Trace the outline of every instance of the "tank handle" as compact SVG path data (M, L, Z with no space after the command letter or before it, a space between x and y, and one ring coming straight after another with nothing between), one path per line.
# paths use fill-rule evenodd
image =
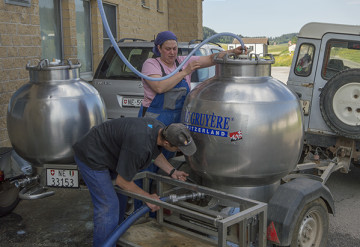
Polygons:
M249 59L250 57L250 53L246 54L241 54L237 55L234 53L225 53L225 55L221 57L218 55L222 53L216 53L214 56L213 61L215 61L219 63L226 63L230 60L229 59L235 60L236 59Z
M46 61L43 61L48 59L41 59L43 60L35 59L31 59L31 61L30 59L26 65L26 69L37 67L39 67L40 63L46 63ZM30 65L33 64L34 61L36 65Z
M275 59L273 55L274 54L266 53L264 54L263 55L263 59L267 61L274 62L275 62ZM270 57L270 59L266 59L265 57Z
M71 69L81 67L81 63L80 63L79 59L75 58L70 58L66 59L66 60ZM76 62L74 65L72 61Z
M218 57L220 53L216 53L213 58L213 61L216 61L220 63L225 63L230 59L228 58L236 59L238 56L234 53L225 53L225 55L221 57Z
M251 53L249 59L252 60L254 56L255 60L255 61L259 61L260 57L261 54L263 54L263 58L262 58L263 60L271 62L271 63L275 61L275 59L273 55L268 53L264 54L262 53L258 53L260 54ZM270 57L270 59L266 59L265 57Z
M226 53L224 56L220 57L219 56L220 53L216 53L214 56L213 61L219 63L227 63L234 60L239 59L239 61L246 61L244 60L252 61L256 63L262 63L260 64L267 63L273 64L275 61L275 59L273 55L267 53L262 56L264 57L260 59L260 55L263 53L258 54L252 53L250 54L249 52L247 55L241 54L242 55L237 55L234 53ZM270 59L266 59L265 57L270 57Z
M79 68L81 67L81 63L80 63L79 59L75 58L67 58L69 59L64 59L60 61L59 60L54 62L49 62L49 59L44 59L38 60L40 59L35 59L29 60L26 66L26 70L33 69L41 70L51 66L52 65L57 65L57 67L52 67L52 69L62 69L67 68L62 66L67 66L71 68L69 69ZM35 65L31 65L35 62L37 62L37 64Z

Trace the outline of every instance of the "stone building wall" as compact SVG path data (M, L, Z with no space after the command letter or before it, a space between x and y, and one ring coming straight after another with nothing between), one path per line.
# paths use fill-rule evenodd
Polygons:
M169 22L169 30L173 31L177 36L179 40L184 42L189 41L193 39L203 39L202 26L202 0L168 0Z
M25 68L28 60L37 59L41 57L40 21L39 15L38 0L31 0L31 7L26 7L8 4L5 4L4 1L0 1L0 147L5 146L11 146L7 133L6 120L7 108L11 95L20 87L28 81L28 72Z

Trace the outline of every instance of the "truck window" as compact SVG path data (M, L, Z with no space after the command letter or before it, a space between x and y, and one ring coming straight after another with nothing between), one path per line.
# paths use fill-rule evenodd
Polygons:
M339 72L347 69L354 68L360 68L360 42L357 42L345 40L329 40L326 46L326 52L324 58L323 66L322 71L322 77L327 80L329 79Z
M311 73L314 55L315 48L314 45L305 43L301 44L298 55L296 63L295 72L296 75L305 77L310 75Z

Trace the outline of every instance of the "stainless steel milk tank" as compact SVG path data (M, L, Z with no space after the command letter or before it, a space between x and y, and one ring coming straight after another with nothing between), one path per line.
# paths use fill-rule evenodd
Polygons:
M264 201L268 199L278 186L281 178L294 169L301 153L303 142L302 112L296 95L281 82L271 77L271 65L274 61L273 57L265 59L253 55L238 58L228 54L222 58L215 58L216 66L216 75L199 85L191 91L185 102L182 113L182 121L191 131L197 146L197 152L191 157L187 157L188 162L193 170L202 177L204 185L217 189Z
M88 83L81 79L79 69L81 65L78 63L74 64L70 61L53 64L46 60L42 60L36 65L28 64L26 68L29 72L30 76L30 81L15 92L11 98L8 108L7 119L7 126L10 140L16 152L23 158L35 164L52 163L69 163L73 162L73 156L72 145L92 127L106 120L105 106L98 92Z

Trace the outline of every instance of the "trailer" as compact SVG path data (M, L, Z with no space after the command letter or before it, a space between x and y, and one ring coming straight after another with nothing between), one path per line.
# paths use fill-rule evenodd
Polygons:
M163 174L158 174L147 172L138 173L135 179L143 179L144 189L149 192L156 193L162 197L173 195L183 195L195 193L202 193L203 197L184 201L164 202L155 200L136 194L127 192L117 188L117 190L130 198L129 205L136 199L159 205L161 208L153 219L148 213L135 224L131 226L116 244L127 247L152 246L167 246L184 241L184 246L242 246L246 247L265 246L309 246L310 241L315 246L326 246L328 226L328 213L334 213L334 202L330 192L320 181L303 177L292 179L288 178L288 182L281 185L270 201L266 203L212 189L196 184L199 178L191 175L188 182L174 180ZM171 164L186 172L189 168L183 155L173 159ZM129 207L128 214L132 212L133 208ZM166 244L162 242L166 238Z

